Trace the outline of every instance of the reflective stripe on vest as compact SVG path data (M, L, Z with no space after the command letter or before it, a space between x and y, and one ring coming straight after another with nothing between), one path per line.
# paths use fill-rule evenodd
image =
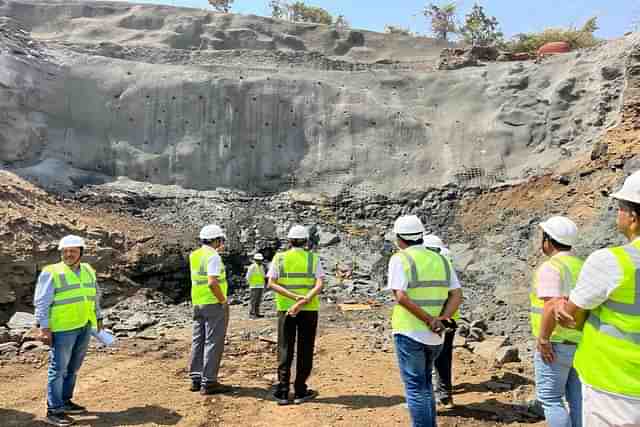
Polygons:
M412 246L395 254L402 260L408 284L406 293L411 300L432 316L439 316L447 300L451 277L451 268L450 261L438 253L428 250L421 246ZM409 332L428 331L429 329L426 324L417 318L410 312L400 305L395 304L392 315L392 328L394 332Z
M530 310L530 321L532 333L535 337L539 337L544 307L544 300L537 297L538 277L542 268L547 265L554 269L560 275L561 285L561 296L568 296L576 284L581 269L583 264L583 260L577 257L569 255L562 255L556 254L547 261L535 272L531 287L530 296L531 309ZM580 331L574 329L564 328L557 324L554 330L550 337L550 341L557 342L569 341L575 343L579 343L582 335Z
M576 353L574 364L583 382L597 389L640 399L640 325L640 239L629 245L607 249L614 255L623 274L621 281L605 302L591 311L584 328L582 341Z
M278 253L273 261L276 265L278 270L278 275L277 284L294 293L305 296L315 286L316 278L316 273L319 260L317 255L309 251L294 248L282 253ZM289 298L276 293L276 305L278 311L286 311L296 303ZM303 311L318 311L320 304L318 294L311 301L302 308Z
M203 246L190 254L191 286L191 297L193 305L202 305L219 304L218 300L211 290L208 280L208 273L207 268L209 260L218 253L215 250L207 246ZM228 286L226 278L226 270L224 265L221 260L220 274L217 276L220 289L225 297L227 296Z
M253 263L249 268L249 276L248 283L251 288L263 288L265 281L265 275L261 265L256 264L258 263Z
M95 307L96 295L96 278L95 273L90 264L80 263L79 275L72 271L63 261L59 263L47 266L43 270L51 275L54 285L54 295L49 314L49 326L52 332L63 332L81 328L90 323L93 327L97 326Z

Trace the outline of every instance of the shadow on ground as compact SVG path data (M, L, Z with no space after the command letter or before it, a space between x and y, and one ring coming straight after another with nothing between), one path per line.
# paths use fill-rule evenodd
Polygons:
M311 402L316 403L338 405L347 407L351 409L380 408L396 406L405 402L405 398L402 396L383 396L361 395L349 395L345 396L327 397L321 397L321 396Z
M504 403L500 402L495 399L490 399L483 402L470 403L458 406L450 410L438 411L439 416L452 417L457 417L482 421L500 422L508 424L513 423L535 424L543 419L532 413L524 406Z
M86 417L76 417L78 425L86 425L100 427L133 426L152 423L151 424L163 426L177 425L182 418L182 416L173 410L158 406L151 405L129 408L121 411L89 412Z

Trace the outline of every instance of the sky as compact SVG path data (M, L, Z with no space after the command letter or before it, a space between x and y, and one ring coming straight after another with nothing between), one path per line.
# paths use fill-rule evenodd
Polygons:
M539 31L548 27L581 26L590 16L597 16L600 28L596 34L599 38L612 38L621 36L632 29L635 21L640 19L640 0L479 0L487 13L496 16L505 35L510 36L518 33ZM344 15L354 28L383 31L385 24L401 26L425 35L429 30L421 12L428 0L306 0L306 4L323 7L335 16L340 14ZM235 0L232 11L236 13L263 15L269 15L268 0ZM202 8L210 8L207 0L137 0L133 3L149 3ZM458 0L459 11L466 12L473 4L475 0Z

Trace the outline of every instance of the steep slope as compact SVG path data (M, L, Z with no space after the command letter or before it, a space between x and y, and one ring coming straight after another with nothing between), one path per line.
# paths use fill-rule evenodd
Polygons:
M453 72L428 70L411 62L390 65L353 62L353 56L327 57L337 47L320 41L338 30L316 25L299 25L251 16L224 15L190 9L97 2L6 1L0 7L2 12L27 29L48 55L46 60L5 51L0 58L4 107L13 119L0 135L4 141L0 159L24 176L39 179L46 185L62 187L72 185L78 169L90 172L91 179L104 181L122 175L138 180L201 189L223 187L271 193L286 188L335 192L346 186L358 186L363 191L396 192L458 182L463 184L480 180L488 184L522 177L590 148L594 140L617 120L624 81L623 64L637 41L636 34L599 47L554 58L544 63L495 63ZM370 33L346 32L346 39L371 51L374 58L392 51L407 39ZM416 38L400 59L434 53L434 42ZM304 56L291 56L294 49L279 40L293 40L296 36ZM293 64L293 68L280 67L281 62ZM266 52L271 59L260 63Z

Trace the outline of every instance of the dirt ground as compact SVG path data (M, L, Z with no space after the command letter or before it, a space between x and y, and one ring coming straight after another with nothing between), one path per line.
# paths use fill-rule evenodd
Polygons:
M253 321L245 320L244 309L234 307L223 364L221 381L234 387L228 394L205 397L189 392L186 366L189 352L190 330L177 330L156 340L131 339L121 340L117 350L92 349L80 373L75 400L89 408L90 415L75 418L80 426L191 426L197 427L220 426L370 426L409 425L409 419L393 351L373 350L369 345L367 336L346 322L322 322L314 369L309 385L321 393L317 399L302 405L281 407L269 399L269 389L275 378L276 355L274 345L256 338L263 331L275 327L275 318ZM459 405L455 410L439 411L440 426L455 426L542 425L511 403L516 395L526 395L532 390L526 365L512 364L508 370L490 367L480 358L462 348L456 350L456 376L455 401ZM42 355L29 364L18 360L0 362L0 423L3 427L42 426L45 409L46 355ZM487 385L493 380L514 384L514 391L492 393Z

